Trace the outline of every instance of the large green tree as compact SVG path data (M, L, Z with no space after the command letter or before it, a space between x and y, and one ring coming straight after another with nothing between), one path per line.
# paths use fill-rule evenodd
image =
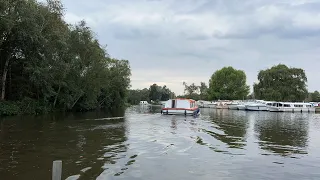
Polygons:
M307 84L307 78L305 73L303 69L297 68L290 68L283 64L279 64L270 68L271 69L262 70L259 72L258 77L259 82L254 85L254 91L255 97L259 99L279 101L302 101L306 98L308 94L307 87L306 82Z
M246 83L246 75L244 71L235 69L234 68L229 66L230 67L225 67L213 73L210 80L208 93L211 100L215 100L219 99L230 100L242 99L246 97L249 93L249 87Z
M200 82L199 90L200 92L200 97L198 97L202 100L208 100L208 87L205 82Z
M83 111L98 108L104 108L109 109L122 107L126 101L127 91L130 85L130 78L131 72L128 60L119 60L110 57L105 49L94 36L94 34L84 21L82 21L75 25L68 25L64 20L64 13L62 4L56 0L49 0L45 3L41 3L35 0L6 0L0 2L0 67L1 83L0 110L0 115L14 113L6 113L8 103L13 103L15 106L8 106L9 110L14 109L23 113L37 113L54 109Z
M165 101L169 99L174 97L175 96L173 92L165 85L163 87L161 86L156 85L158 84L154 84L150 86L149 91L149 99L155 101Z

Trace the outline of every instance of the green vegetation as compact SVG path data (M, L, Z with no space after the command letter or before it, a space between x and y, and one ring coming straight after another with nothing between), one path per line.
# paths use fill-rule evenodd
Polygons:
M128 103L132 105L140 104L138 103L141 101L146 101L151 102L151 100L156 103L160 101L166 101L170 99L175 97L175 95L166 85L162 86L158 86L157 84L152 84L149 89L145 88L143 89L129 90Z
M246 76L245 72L241 70L237 70L232 67L225 67L221 69L216 71L211 77L209 84L209 91L208 89L209 97L212 100L222 99L225 100L232 100L243 99L247 97L249 93L249 87L246 83Z
M259 72L258 77L259 83L254 84L254 90L255 98L260 99L268 100L283 101L304 101L308 93L306 84L307 82L307 78L305 73L303 69L297 68L290 68L282 64L278 64L280 65L274 66L269 69L263 70Z
M177 97L181 98L187 98L197 100L207 100L208 98L208 88L205 82L200 82L200 86L199 86L194 83L193 83L189 85L185 82L183 82L184 90L184 94L186 95L180 96Z
M13 0L9 1L0 1L0 61L1 88L0 115L9 115L29 113L34 114L42 113L55 110L68 111L74 110L81 111L92 110L98 108L104 108L109 110L125 106L127 94L127 90L130 84L130 69L128 60L119 60L111 58L107 53L105 47L101 46L91 30L84 21L80 22L76 25L68 25L63 19L63 5L58 1L54 0L50 0L45 3L41 3L34 0Z
M309 92L308 97L306 100L306 101L315 102L320 102L320 93L317 91L313 91L315 92Z

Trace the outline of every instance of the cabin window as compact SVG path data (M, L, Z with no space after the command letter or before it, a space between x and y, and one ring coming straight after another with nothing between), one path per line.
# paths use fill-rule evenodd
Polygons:
M290 104L284 104L284 107L291 107Z
M306 105L307 107L311 107L311 105Z
M283 104L281 103L280 102L278 107L283 107Z
M294 105L294 107L303 107L303 105Z

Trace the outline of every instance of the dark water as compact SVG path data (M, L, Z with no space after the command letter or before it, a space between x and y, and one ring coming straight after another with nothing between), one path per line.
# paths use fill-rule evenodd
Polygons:
M320 179L320 114L253 112L203 109L200 117L166 116L159 114L160 110L144 111L134 108L130 108L125 111L124 119L103 119L109 115L101 113L69 114L55 116L7 118L1 121L0 142L0 180L11 180L38 180L51 179L52 160L63 160L63 179L122 179L169 180L220 179L234 180L281 179L285 180L300 179ZM121 112L114 116L122 116Z

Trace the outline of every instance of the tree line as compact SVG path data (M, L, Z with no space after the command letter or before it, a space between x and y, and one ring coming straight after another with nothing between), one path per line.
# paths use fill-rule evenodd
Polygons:
M12 0L10 1L0 1L0 57L1 61L0 66L1 84L0 115L8 115L28 113L33 114L47 112L55 110L68 111L74 110L79 111L85 111L100 108L111 110L115 108L123 107L126 101L127 93L130 83L130 78L131 72L128 60L120 60L110 57L106 51L106 47L101 45L90 28L82 21L75 25L67 24L63 19L63 7L60 1L52 0L42 3L35 0Z
M318 91L312 92L308 92L307 87L307 77L303 69L294 67L290 68L283 64L279 64L267 69L261 70L258 74L258 83L254 83L253 88L253 93L250 94L250 87L246 83L246 75L244 71L235 69L229 66L216 71L213 73L209 81L209 86L207 87L205 83L201 81L200 86L195 85L195 83L188 85L183 82L185 94L179 97L191 98L197 100L232 100L255 99L260 99L272 101L290 101L294 102L301 101L307 101L320 102L320 95Z
M135 105L139 104L140 101L146 101L155 103L159 103L161 101L166 101L170 99L170 98L174 98L176 97L174 93L165 85L164 86L160 86L156 84L152 84L149 88L139 89L130 89L128 94L127 103L131 105Z

